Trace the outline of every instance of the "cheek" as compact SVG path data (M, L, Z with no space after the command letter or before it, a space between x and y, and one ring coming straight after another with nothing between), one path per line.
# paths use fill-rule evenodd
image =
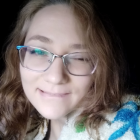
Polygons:
M84 76L86 77L82 76L84 77L75 77L75 81L74 79L75 82L73 84L73 89L75 90L74 93L75 93L73 99L73 100L76 104L77 107L79 107L83 106L85 102L84 101L85 98L88 93L91 86L92 81L91 77Z
M33 101L34 94L36 90L37 77L39 77L34 72L24 68L25 67L20 66L20 73L22 85L24 92L29 101L32 103Z
M20 73L22 84L26 83L26 82L30 81L30 77L31 77L30 73L24 68L20 65Z
M92 80L91 76L84 76L80 77L75 77L74 82L75 80L74 85L74 86L80 93L85 95L86 93L87 95L87 91L88 92L90 87L91 87Z
M32 87L35 83L36 80L37 82L37 77L35 73L34 72L24 68L20 65L20 72L21 80L23 87L23 88L27 88L28 86L28 88Z

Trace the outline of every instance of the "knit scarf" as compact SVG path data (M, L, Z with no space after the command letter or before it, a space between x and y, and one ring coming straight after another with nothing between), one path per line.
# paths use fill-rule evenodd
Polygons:
M92 136L89 135L86 129L80 128L76 128L74 124L75 124L75 119L80 113L80 111L75 111L69 115L68 120L68 121L63 127L60 136L57 140L140 140L140 96L131 96L131 98L127 98L124 102L121 108L117 111L113 113L110 113L106 114L106 118L107 122L100 126L98 130L98 136L96 131L95 130L91 130L92 134ZM48 124L49 120L42 118L38 120L31 119L29 120L29 124L27 134L24 139L25 140L43 140L48 130Z

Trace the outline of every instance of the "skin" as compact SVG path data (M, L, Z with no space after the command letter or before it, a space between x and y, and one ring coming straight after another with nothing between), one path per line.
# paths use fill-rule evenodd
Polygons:
M66 116L70 113L77 107L79 103L85 96L88 92L89 88L91 84L91 75L87 76L74 76L69 74L66 70L64 66L61 58L56 58L50 68L46 71L41 73L32 71L25 68L20 65L20 71L23 88L26 95L29 100L33 106L37 109L40 114L46 118L51 120L52 127L50 140L58 139L61 130L66 120ZM43 48L55 54L59 55L63 55L67 53L78 52L82 52L86 50L82 47L84 44L83 39L83 35L82 31L78 25L78 21L71 10L67 5L59 5L54 5L46 7L42 9L34 16L32 20L25 39L24 45L29 46L33 46ZM39 37L34 38L35 35L43 36L43 38Z

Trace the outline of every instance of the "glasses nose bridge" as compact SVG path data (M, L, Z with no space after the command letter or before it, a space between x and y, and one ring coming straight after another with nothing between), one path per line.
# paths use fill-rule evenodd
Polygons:
M54 54L53 57L53 62L55 58L61 58L63 63L64 63L64 55L58 55Z

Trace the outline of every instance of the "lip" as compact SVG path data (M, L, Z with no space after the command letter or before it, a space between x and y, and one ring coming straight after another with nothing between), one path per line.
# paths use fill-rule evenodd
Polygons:
M71 93L57 93L47 92L40 89L38 89L40 94L42 94L40 95L44 97L57 98L64 98L70 94Z

